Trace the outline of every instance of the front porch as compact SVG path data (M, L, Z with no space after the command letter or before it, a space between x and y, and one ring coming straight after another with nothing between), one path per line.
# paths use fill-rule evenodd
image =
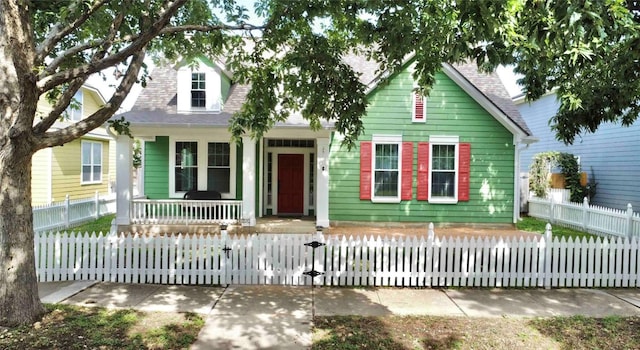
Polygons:
M222 147L227 150L219 154L214 152L221 143L219 135L214 137L211 130L173 130L171 135L167 130L144 129L150 136L142 134L135 136L144 141L142 147L147 150L137 188L142 199L134 198L131 171L132 140L127 136L116 136L117 178L116 184L117 202L116 224L119 231L160 232L193 231L196 227L199 232L215 232L220 224L242 228L241 232L290 232L296 230L275 225L271 219L268 225L261 225L261 218L280 216L305 217L304 230L315 232L315 226L329 227L328 191L329 177L328 173L329 131L316 132L298 129L298 139L286 139L293 130L274 130L258 141L250 137L243 137L240 143ZM221 193L222 200L184 200L184 193L188 189L202 191L214 190ZM223 167L210 166L212 159L219 159ZM190 148L177 152L186 143ZM170 136L157 136L166 132ZM175 158L180 158L180 166Z

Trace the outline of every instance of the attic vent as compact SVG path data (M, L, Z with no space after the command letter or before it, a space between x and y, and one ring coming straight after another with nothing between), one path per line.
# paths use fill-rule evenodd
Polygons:
M413 92L413 98L412 121L415 122L426 122L426 101L425 97L418 92Z

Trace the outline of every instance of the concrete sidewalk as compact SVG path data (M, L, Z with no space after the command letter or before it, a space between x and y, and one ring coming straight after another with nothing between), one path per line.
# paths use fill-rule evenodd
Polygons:
M602 317L615 315L624 316L640 316L640 289L472 289L346 288L267 286L196 286L148 285L85 282L48 282L39 284L41 298L45 302L116 308L133 308L145 311L193 312L205 315L206 323L192 349L305 349L311 345L311 331L313 316L348 315L382 316L387 315L423 315L469 317L539 317L580 315Z

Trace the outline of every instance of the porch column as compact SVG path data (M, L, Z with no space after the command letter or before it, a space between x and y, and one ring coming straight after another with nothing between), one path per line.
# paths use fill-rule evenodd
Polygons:
M242 136L243 148L243 161L242 166L243 172L242 179L243 183L242 190L243 216L243 224L250 226L256 226L256 215L255 211L256 195L255 187L256 183L256 141L249 136Z
M126 135L120 135L116 137L116 225L130 225L130 212L133 189L132 176L132 139Z
M316 182L317 186L316 193L316 226L325 227L329 227L329 138L316 138L317 150L317 157Z

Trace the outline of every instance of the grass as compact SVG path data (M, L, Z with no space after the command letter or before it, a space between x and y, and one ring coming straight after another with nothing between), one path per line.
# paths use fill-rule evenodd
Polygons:
M76 226L69 228L64 231L71 232L79 232L86 233L84 232L93 233L93 232L97 233L101 232L106 234L106 233L110 232L112 220L115 218L115 214L111 214L99 218L99 219Z
M640 339L637 335L640 330L640 317L623 317L593 318L578 316L528 319L524 318L483 318L416 316L393 316L373 317L351 316L314 317L314 337L312 349L392 349L396 350L413 349L596 349L640 349Z
M187 348L197 339L197 335L204 324L203 319L198 315L187 313L146 313L129 309L121 310L113 310L96 307L89 308L55 304L57 305L46 305L47 313L41 321L32 325L13 328L0 328L0 349L12 350L33 349L180 349Z
M534 232L544 234L546 227L547 222L531 217L524 217L515 225L518 230L529 232ZM588 238L592 237L596 238L599 237L585 232L563 227L558 225L554 226L552 224L552 232L554 237L565 237L566 239L571 238L575 239L580 238Z

